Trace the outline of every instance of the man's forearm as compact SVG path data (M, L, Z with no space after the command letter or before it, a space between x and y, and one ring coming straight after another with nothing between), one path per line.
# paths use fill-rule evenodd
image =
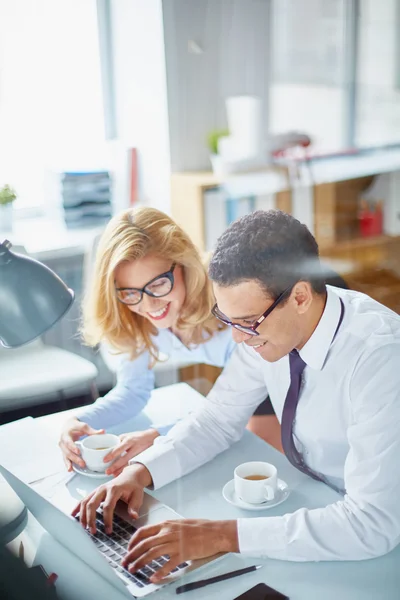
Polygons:
M135 479L136 482L140 484L143 488L152 487L153 483L152 477L149 470L141 463L134 463L126 467Z
M152 433L153 438L153 442L158 437L162 436L163 434L156 428L152 428L148 430L148 431Z
M216 533L220 542L219 546L221 552L228 552L239 553L239 548L237 522L236 520L231 520L227 521L215 521L215 525Z

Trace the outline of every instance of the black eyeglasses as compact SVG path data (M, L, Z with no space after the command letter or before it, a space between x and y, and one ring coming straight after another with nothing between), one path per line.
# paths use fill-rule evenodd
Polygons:
M129 305L136 305L141 302L144 293L152 297L156 297L156 298L165 296L169 294L173 288L174 284L174 277L173 273L177 263L173 263L169 271L161 274L150 281L142 288L115 288L117 299L124 304Z
M272 311L277 307L287 294L287 293L293 289L293 285L284 290L267 310L250 326L243 326L237 323L231 321L221 312L216 303L211 311L213 315L223 323L251 336L258 336L259 334L256 330Z

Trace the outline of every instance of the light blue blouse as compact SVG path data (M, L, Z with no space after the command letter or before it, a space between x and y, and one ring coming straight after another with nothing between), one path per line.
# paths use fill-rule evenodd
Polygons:
M111 391L91 405L81 408L77 414L80 420L96 429L101 428L107 429L130 419L143 410L149 399L154 386L154 370L149 367L149 353L145 352L134 360L130 360L128 355L121 355L118 362L117 377L117 384ZM162 329L154 339L156 345L160 353L167 355L170 359L187 360L196 363L203 363L224 368L236 345L233 341L230 328L227 328L216 333L204 343L187 347L168 329ZM175 423L171 423L168 427L156 427L160 434L164 436Z

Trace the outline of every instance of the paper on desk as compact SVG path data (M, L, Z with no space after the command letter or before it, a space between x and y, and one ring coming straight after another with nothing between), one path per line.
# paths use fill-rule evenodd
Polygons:
M50 475L52 475L65 469L59 448L46 434L44 428L31 417L27 417L0 427L0 463L26 483L32 483Z

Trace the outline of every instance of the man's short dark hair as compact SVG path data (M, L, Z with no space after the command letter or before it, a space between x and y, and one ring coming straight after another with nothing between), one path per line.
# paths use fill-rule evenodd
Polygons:
M244 281L255 280L261 285L272 299L276 299L285 289L299 281L308 281L316 293L322 294L326 290L320 267L318 245L315 239L306 226L292 216L281 211L275 210L264 211L259 210L234 221L220 237L210 263L209 272L211 280L222 286L236 285Z

